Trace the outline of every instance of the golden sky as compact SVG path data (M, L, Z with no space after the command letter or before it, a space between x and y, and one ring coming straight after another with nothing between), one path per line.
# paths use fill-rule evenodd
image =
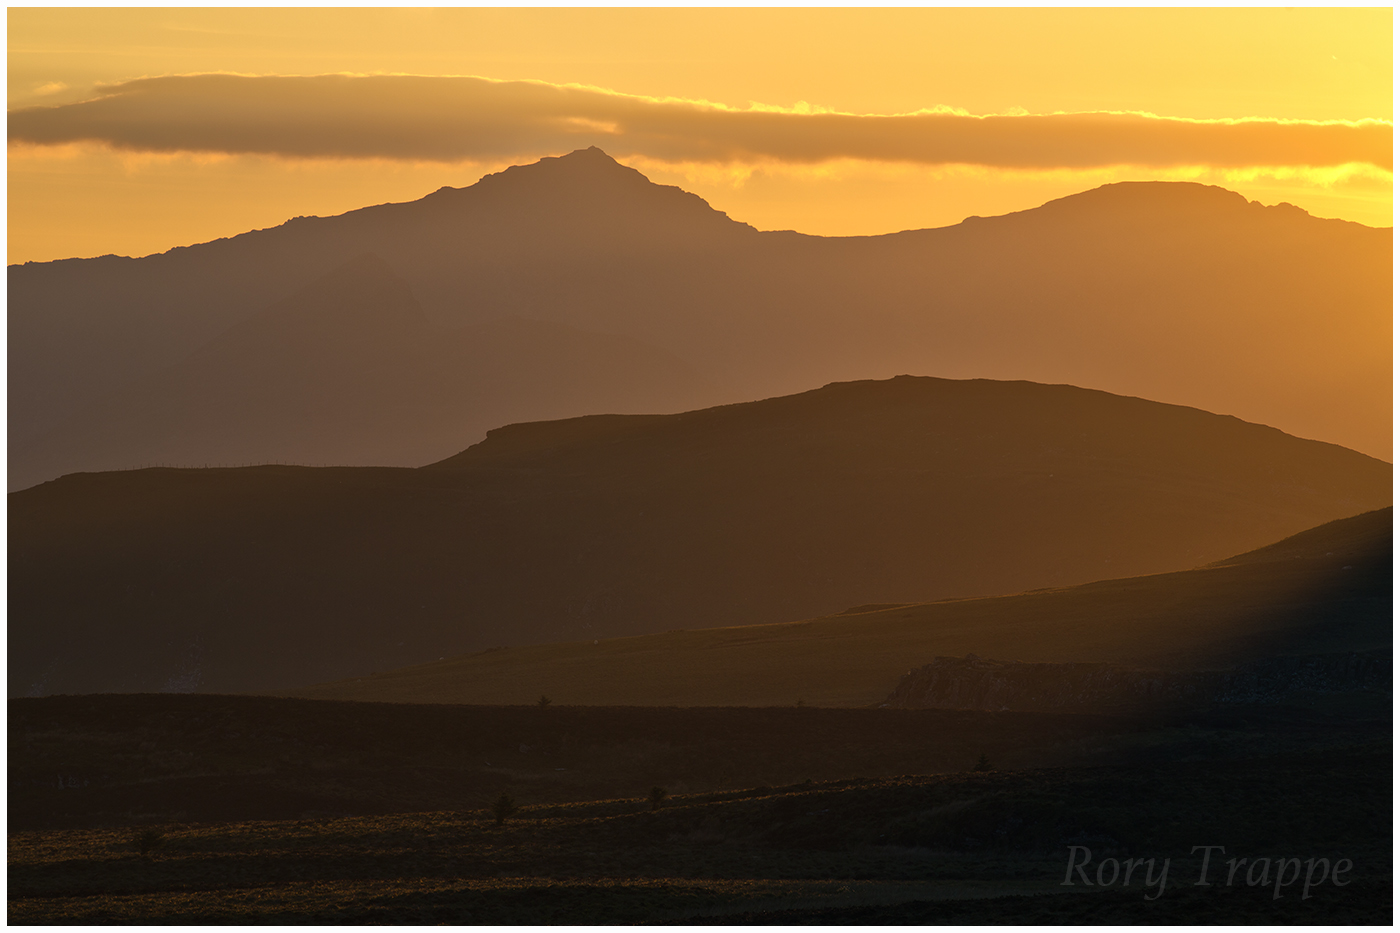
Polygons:
M755 227L834 235L881 233L1018 210L1115 180L1182 179L1221 185L1267 203L1290 201L1320 216L1391 226L1392 12L1387 9L174 9L9 9L9 262L154 251L274 225L296 215L331 214L374 203L414 199L444 185L462 186L506 166L595 144L661 183L680 185Z

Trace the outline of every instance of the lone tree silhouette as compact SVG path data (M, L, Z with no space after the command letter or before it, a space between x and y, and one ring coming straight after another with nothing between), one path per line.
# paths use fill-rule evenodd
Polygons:
M492 809L497 825L503 825L506 819L516 813L519 809L513 798L504 793L493 804Z
M973 770L983 772L992 770L991 763L984 751L980 756Z
M145 829L136 836L135 842L141 856L146 857L154 851L164 845L165 839L164 834L154 829Z
M652 788L649 796L652 811L659 810L663 801L667 796L667 790L661 787L657 786Z
M552 702L548 696L542 694L536 704L541 708L547 707Z

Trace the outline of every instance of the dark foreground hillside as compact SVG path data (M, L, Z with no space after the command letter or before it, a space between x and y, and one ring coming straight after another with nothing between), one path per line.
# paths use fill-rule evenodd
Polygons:
M1185 756L1219 757L1367 740L1383 734L1378 699L1352 696L1342 708L1364 711L1353 721L1339 722L1335 712L1248 708L1196 716L1128 717L959 710L825 709L810 708L506 707L358 703L231 696L107 695L9 701L9 803L12 830L132 826L154 822L288 819L486 807L503 792L530 804L553 804L644 795L655 785L679 794L841 779L968 770L985 754L1000 768L1018 768L1127 761L1150 764Z
M389 707L216 697L90 697L11 702L9 920L15 923L617 923L670 921L768 923L1357 923L1387 923L1391 914L1389 707L1113 725L1099 719L938 711L516 709ZM133 775L143 756L157 771L245 768L244 797L210 784L227 815L156 812L185 804L171 779L132 792L125 812L79 812L100 784L78 773L41 803L36 790L16 794L21 778L64 761ZM521 808L499 822L476 800L441 806L457 789L430 780L425 758L480 755L489 746L497 783L478 798L509 786ZM361 792L380 814L287 813L286 790ZM695 785L652 802L651 781L685 757L684 774L726 752L734 769L726 780L695 771ZM1005 771L1004 761L1053 752L1071 758L1088 750L1114 762L1099 766ZM963 760L942 774L900 772L919 757L916 745L957 760L985 745L987 772ZM626 791L588 799L592 787L567 785L550 766L583 770ZM1288 873L1306 862L1314 877L1304 900L1303 877L1260 882L1264 859ZM1201 845L1217 845L1206 889L1198 887ZM812 779L756 786L749 774L809 774ZM410 814L384 804L413 790L424 807ZM1089 870L1065 887L1071 851ZM1250 865L1227 877L1227 858ZM277 801L271 773L288 783ZM1110 877L1138 858L1132 876Z

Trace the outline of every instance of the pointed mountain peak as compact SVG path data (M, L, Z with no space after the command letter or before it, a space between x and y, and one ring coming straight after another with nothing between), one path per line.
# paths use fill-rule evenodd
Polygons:
M596 146L575 150L563 156L556 157L560 160L569 160L577 162L588 162L598 164L605 164L620 165L602 149Z
M540 158L537 162L524 166L516 166L510 170L530 168L536 166L563 168L576 171L585 171L604 172L609 171L640 175L641 174L619 162L602 149L596 146L575 150L560 156L548 156Z
M629 188L636 190L668 187L655 185L640 172L618 162L599 147L589 147L558 156L544 157L533 163L512 166L499 173L485 176L474 188L493 183L500 184L515 183L550 186L601 186L613 189Z
M463 188L443 188L424 199L444 210L455 211L467 203L477 210L509 210L512 223L532 215L546 217L551 224L570 218L590 224L633 224L643 237L653 236L657 225L712 231L753 230L749 225L733 221L728 215L711 207L703 198L675 186L656 184L639 171L622 164L599 147L588 147L484 176L476 184Z

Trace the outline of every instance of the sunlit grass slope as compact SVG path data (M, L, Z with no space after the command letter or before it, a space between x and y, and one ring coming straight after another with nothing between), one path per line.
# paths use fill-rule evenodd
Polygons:
M782 705L861 706L881 703L905 672L938 656L964 655L1051 662L1094 661L1189 668L1228 666L1251 658L1295 651L1346 650L1390 644L1391 509L1326 524L1268 547L1207 568L1108 581L1010 596L913 605L855 607L842 614L792 623L696 630L585 642L498 649L296 691L298 696L360 700L494 704L532 703L544 695L556 703L590 705Z

